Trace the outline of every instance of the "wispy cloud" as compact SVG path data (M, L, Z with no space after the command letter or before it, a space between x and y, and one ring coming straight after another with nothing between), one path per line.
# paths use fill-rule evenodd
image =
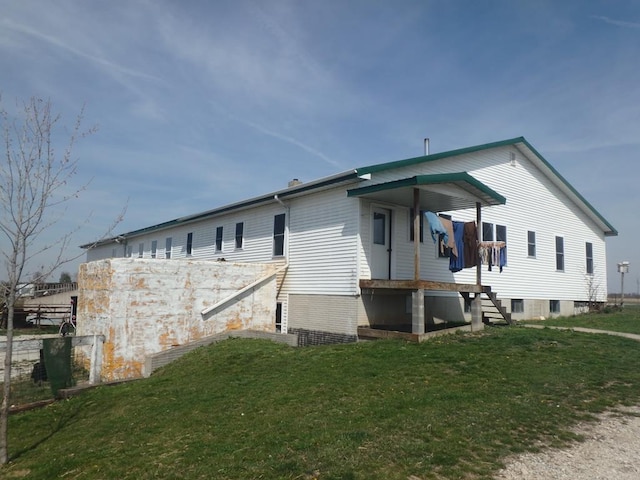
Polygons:
M640 22L632 22L619 20L615 20L605 16L598 16L592 15L591 18L597 19L609 24L618 26L623 27L631 28L640 29Z
M49 35L43 33L27 26L14 22L10 22L5 19L1 21L2 28L6 28L30 36L66 51L84 59L88 60L97 65L104 68L124 75L158 81L161 79L148 74L113 62L109 60L84 51L71 45L59 38Z
M340 167L340 163L332 159L318 150L292 137L275 131L262 126L256 123L246 120L235 118L237 120L264 134L290 144L295 146L321 159L325 162L334 167Z

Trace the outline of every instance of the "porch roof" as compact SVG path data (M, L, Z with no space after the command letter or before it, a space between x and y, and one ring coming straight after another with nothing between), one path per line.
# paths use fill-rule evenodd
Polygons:
M420 208L437 212L473 208L479 203L483 206L501 205L506 203L506 198L465 172L452 173L425 175L418 175L406 178L347 190L347 195L351 197L360 197L402 205L413 205L413 190L417 188L421 191L420 198Z

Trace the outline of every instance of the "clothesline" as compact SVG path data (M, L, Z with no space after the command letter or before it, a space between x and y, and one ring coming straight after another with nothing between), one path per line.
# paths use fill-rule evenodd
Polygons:
M441 255L448 249L448 254L450 259L449 268L453 273L466 268L476 267L478 263L488 265L490 271L493 265L499 266L501 273L506 261L506 241L478 241L478 230L475 222L461 222L448 219L428 211L424 213L429 225L432 237L435 243L437 234L439 239L438 245Z

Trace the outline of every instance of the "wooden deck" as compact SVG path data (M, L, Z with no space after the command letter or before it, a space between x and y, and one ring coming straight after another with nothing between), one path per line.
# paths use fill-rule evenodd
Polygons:
M422 334L382 329L367 327L358 327L358 340L399 339L411 343L421 343L432 338L456 333L458 331L463 331L468 332L472 331L471 325L461 326L436 330L429 332L422 333Z
M491 287L474 284L467 284L443 282L438 282L426 280L373 280L361 279L359 283L361 289L365 289L403 290L405 291L410 290L441 291L462 292L471 293L486 293L491 291Z

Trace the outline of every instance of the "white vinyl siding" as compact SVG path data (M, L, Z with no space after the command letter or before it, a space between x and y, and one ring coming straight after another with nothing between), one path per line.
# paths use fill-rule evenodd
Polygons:
M592 242L594 273L603 289L597 294L600 301L606 300L606 267L604 233L568 197L523 155L511 146L478 152L374 174L370 183L384 182L424 174L467 172L506 198L506 205L482 208L482 222L505 226L510 240L508 247L508 265L501 274L497 268L489 272L486 265L482 268L482 283L490 286L503 298L533 299L540 298L563 300L586 300L588 287L585 280L585 242ZM448 271L448 259L437 259L436 250L427 232L421 251L421 278L437 281L475 283L476 268L466 269L454 274ZM409 231L408 214L394 215L395 242L394 259L396 278L405 279L413 278L413 244L408 242L407 234L397 235L398 230ZM564 237L565 271L556 271L555 236ZM451 215L453 221L474 221L476 217L475 209L442 212ZM527 231L535 231L536 257L529 257ZM516 166L510 166L510 154L514 150L517 159ZM362 228L363 235L368 231Z
M357 199L347 197L343 189L335 189L294 200L291 206L290 213L288 258L290 267L286 275L287 291L291 293L298 293L338 295L354 295L357 291L357 266L358 234L357 230L359 208Z

